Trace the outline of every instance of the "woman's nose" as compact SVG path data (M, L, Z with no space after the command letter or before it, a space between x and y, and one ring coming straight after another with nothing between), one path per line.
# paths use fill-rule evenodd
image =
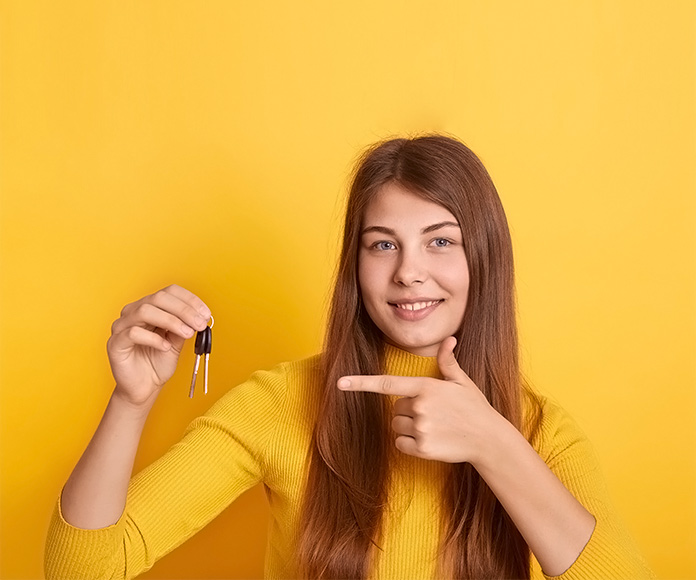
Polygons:
M416 251L401 251L394 276L394 282L404 286L409 286L425 282L427 278L427 269L424 261L424 257Z

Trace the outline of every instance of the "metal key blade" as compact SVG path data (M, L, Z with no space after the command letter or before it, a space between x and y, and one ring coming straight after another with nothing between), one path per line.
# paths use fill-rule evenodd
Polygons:
M197 355L191 384L190 389L189 398L193 398L196 380L200 362L200 355Z
M208 369L209 353L205 353L205 359L204 380L204 393L207 394L208 392Z

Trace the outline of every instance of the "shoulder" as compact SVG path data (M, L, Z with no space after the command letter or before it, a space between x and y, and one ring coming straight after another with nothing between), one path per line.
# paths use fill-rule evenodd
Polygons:
M221 397L202 415L193 420L187 428L186 433L193 431L200 433L206 431L224 434L239 442L258 457L265 456L270 442L284 435L295 426L302 423L314 408L311 402L316 399L310 395L316 388L320 368L318 355L299 360L279 363L266 370L256 370L243 382L231 388Z
M214 413L224 413L231 409L239 409L241 405L248 410L259 407L266 407L270 405L276 407L285 403L288 398L313 389L319 380L321 372L321 355L319 354L293 361L281 362L267 369L254 371L245 381L231 388L211 407L210 411Z
M301 380L307 377L316 375L321 369L321 354L317 354L300 359L291 361L281 362L267 370L260 370L253 373L250 378L260 377L265 376L269 377L273 376L280 379L287 380Z
M282 372L286 380L292 382L316 381L321 375L322 357L320 353L297 360L282 363L276 367L277 372Z

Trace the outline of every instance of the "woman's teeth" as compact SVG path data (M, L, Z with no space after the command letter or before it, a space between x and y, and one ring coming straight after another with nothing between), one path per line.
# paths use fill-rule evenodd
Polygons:
M440 301L421 302L419 303L405 304L396 304L397 307L402 309L416 311L431 306Z

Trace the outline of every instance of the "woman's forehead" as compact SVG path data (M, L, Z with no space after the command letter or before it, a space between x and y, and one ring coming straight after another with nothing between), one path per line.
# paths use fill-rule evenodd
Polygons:
M448 221L458 223L456 217L445 207L422 197L394 183L390 183L381 188L368 204L363 215L363 227L378 226L390 227L399 224L420 229L436 223Z

